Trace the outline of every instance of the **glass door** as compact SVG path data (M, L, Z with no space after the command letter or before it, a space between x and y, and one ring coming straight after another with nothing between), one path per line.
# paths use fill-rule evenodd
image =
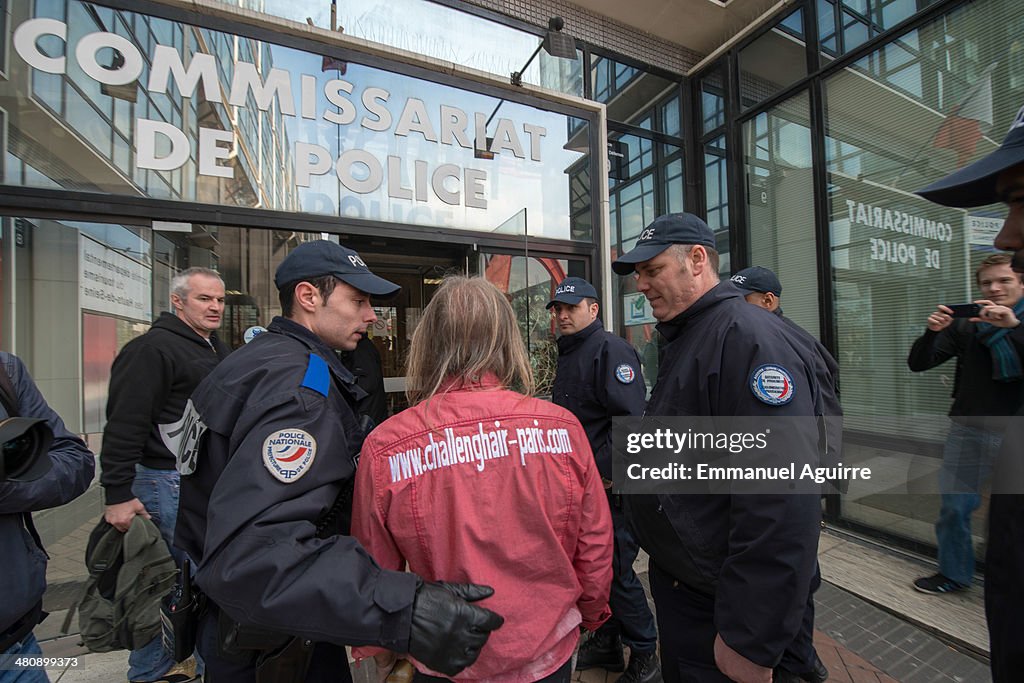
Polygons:
M446 276L471 274L475 263L469 247L458 245L427 243L420 241L368 239L352 237L341 242L356 250L374 273L400 285L402 290L392 299L372 301L378 319L367 334L380 356L389 416L406 408L406 363L411 339L423 310Z
M479 267L484 277L507 295L515 311L521 334L526 345L535 376L538 396L549 397L557 362L557 348L555 344L555 328L552 317L545 307L552 297L559 282L569 276L588 278L587 261L579 257L569 258L538 253L526 255L495 253L480 253Z

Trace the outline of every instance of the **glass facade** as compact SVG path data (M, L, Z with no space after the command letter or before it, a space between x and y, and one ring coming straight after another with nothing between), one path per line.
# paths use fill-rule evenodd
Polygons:
M910 373L905 358L913 341L924 331L925 319L939 302L974 300L980 296L973 273L981 259L993 252L992 237L1005 212L997 206L966 211L940 207L918 198L912 191L995 148L1023 100L1021 90L1012 86L1013 67L1007 58L1018 36L1004 27L1020 21L1017 3L997 0L970 4L902 34L824 80L826 126L825 134L829 235L832 263L836 352L842 371L842 396L852 457L873 457L882 451L900 474L898 492L907 496L847 496L843 510L844 517L931 544L938 510L936 474L946 433L928 428L918 416L942 416L948 409L956 371L953 361L925 373ZM978 542L984 535L985 505L975 516L973 531Z
M819 336L818 273L814 241L807 238L814 233L813 188L809 99L807 92L802 92L744 122L747 211L749 226L750 261L782 274L783 294L781 301L786 314L814 335Z
M745 108L753 106L807 76L807 57L802 25L804 11L797 9L770 30L742 49L739 54L741 106Z
M510 295L542 387L551 383L555 355L550 315L543 307L560 279L571 274L590 278L596 214L591 196L593 110L561 104L526 103L516 94L438 74L431 80L323 55L315 43L299 49L166 18L74 0L2 3L3 65L0 83L3 158L1 184L8 197L42 192L38 211L0 207L0 348L22 356L50 404L96 453L101 449L111 363L127 341L146 332L155 316L170 309L169 283L175 274L192 265L214 268L226 281L226 305L220 335L233 347L241 346L246 328L267 323L280 311L272 276L281 260L300 242L328 236L356 249L374 271L402 285L401 295L377 307L378 321L369 335L381 354L390 410L404 408L405 357L420 314L445 274L483 274ZM51 549L49 580L55 586L83 579L84 539L104 510L100 487L97 483L69 505L34 515L44 541ZM581 95L583 60L555 60L542 51L526 70L525 80ZM519 41L503 42L506 28L487 21L492 32L476 34L509 48L504 58L518 70L539 42L537 35L520 32ZM677 87L675 108L663 97L655 117L680 136ZM651 164L672 154L650 148L635 172L651 175ZM483 20L449 9L466 20L466 31ZM224 211L231 220L210 220Z
M331 27L331 6L336 8L335 29L350 35L417 54L469 67L507 78L514 72L521 73L523 82L578 96L583 96L583 54L578 51L576 60L557 59L542 51L530 59L543 37L444 5L426 0L363 0L340 2L297 3L290 0L236 0L237 4L248 9L301 23L309 21L321 28Z
M872 461L890 484L884 492L852 489L828 506L831 520L870 532L883 531L918 551L934 548L939 503L937 477L955 373L954 361L924 373L910 373L906 360L912 343L925 330L925 319L938 303L977 299L974 269L993 250L992 241L1006 210L993 206L966 211L939 207L913 195L913 191L995 149L1024 99L1018 3L1002 0L956 3L927 21L916 19L933 1L808 0L732 51L712 68L698 74L691 86L701 114L708 221L721 223L719 208L742 195L743 224L731 226L746 246L731 269L760 264L778 272L784 288L781 303L788 316L827 342L839 363L841 398L845 414L844 463ZM724 145L735 125L742 130L742 184L731 186L722 168L732 158ZM801 33L807 25L817 27L819 55L812 54ZM734 68L739 100L729 107L726 70ZM979 544L984 533L985 503L975 516L973 531ZM857 48L882 35L870 49ZM818 63L817 74L805 66Z
M18 5L12 18L11 78L0 85L0 106L8 112L8 146L5 164L5 183L186 201L487 232L507 232L511 216L522 215L515 228L534 237L570 239L568 169L589 152L587 122L474 91L425 82L417 78L177 22L70 0Z

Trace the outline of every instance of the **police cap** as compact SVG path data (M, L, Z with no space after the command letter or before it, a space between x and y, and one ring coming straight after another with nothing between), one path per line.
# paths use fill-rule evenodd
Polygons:
M275 284L280 291L286 285L322 276L331 275L361 291L374 296L392 296L400 290L400 286L373 274L355 251L328 240L316 240L302 243L289 253L278 267L275 274Z

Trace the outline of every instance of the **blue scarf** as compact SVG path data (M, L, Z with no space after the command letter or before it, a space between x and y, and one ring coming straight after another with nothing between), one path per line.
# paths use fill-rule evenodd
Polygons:
M977 324L976 334L979 340L988 347L991 355L993 367L993 380L1003 382L1017 381L1024 377L1024 369L1019 355L1008 337L1011 331L1009 328L1000 328L988 323L982 322ZM1024 319L1024 297L1012 308L1018 319Z

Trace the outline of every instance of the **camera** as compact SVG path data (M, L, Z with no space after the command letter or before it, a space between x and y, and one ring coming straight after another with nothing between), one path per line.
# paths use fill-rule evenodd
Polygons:
M53 438L52 431L44 419L36 418L15 417L0 420L0 481L30 481L40 478L48 472L52 464L48 454Z
M954 318L971 318L978 317L982 309L982 305L975 303L968 303L966 304L948 304L946 305L952 312L949 314Z

